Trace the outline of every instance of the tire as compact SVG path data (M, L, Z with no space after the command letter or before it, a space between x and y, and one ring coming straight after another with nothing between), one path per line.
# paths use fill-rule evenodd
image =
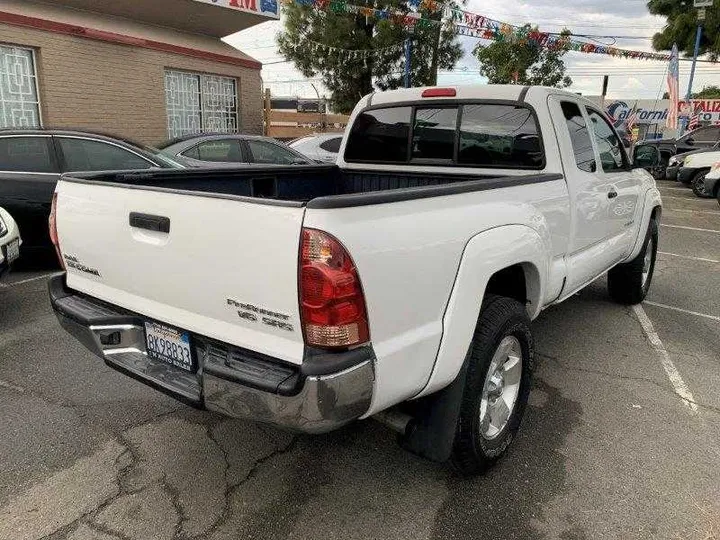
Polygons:
M691 184L693 192L695 195L701 198L713 198L713 194L706 191L704 184L705 177L708 173L708 171L699 171L693 178Z
M655 220L651 219L643 246L639 254L632 260L626 263L618 265L610 270L608 274L608 288L610 297L616 302L628 305L641 303L645 298L650 287L655 265L658 243L658 226Z
M468 366L451 461L456 471L464 476L473 476L484 472L504 455L519 429L530 391L531 372L534 366L534 348L529 319L524 305L513 299L489 294L483 304L468 355Z

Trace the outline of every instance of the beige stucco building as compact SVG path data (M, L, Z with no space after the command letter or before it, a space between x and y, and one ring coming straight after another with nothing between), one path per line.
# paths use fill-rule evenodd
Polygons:
M197 131L237 131L256 133L262 132L262 107L260 63L221 41L221 37L278 16L277 2L273 0L86 0L59 0L49 3L20 0L1 0L0 5L0 127L34 126L79 128L113 133L149 144L156 144L168 138Z

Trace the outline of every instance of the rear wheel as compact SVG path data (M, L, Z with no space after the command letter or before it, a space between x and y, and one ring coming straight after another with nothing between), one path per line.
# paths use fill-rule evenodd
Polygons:
M658 226L655 220L651 218L643 247L639 254L632 260L626 263L618 265L610 270L608 274L608 287L611 298L618 303L627 304L638 304L644 300L650 287L654 271L658 242Z
M506 451L518 431L527 402L530 389L530 380L534 359L534 350L529 319L523 304L513 299L491 295L485 301L478 321L469 353L467 374L456 435L451 460L456 470L466 476L479 474L494 464Z
M700 171L693 177L692 184L692 189L695 195L701 198L712 198L713 194L708 192L705 186L705 178L708 173L707 171Z

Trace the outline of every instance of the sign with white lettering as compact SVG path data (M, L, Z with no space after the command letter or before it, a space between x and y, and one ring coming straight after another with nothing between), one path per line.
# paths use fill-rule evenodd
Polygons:
M694 0L694 6L695 8L699 8L712 7L713 5L714 0Z
M279 11L278 0L194 0L194 1L213 5L224 8L236 10L266 16L272 18L279 18Z

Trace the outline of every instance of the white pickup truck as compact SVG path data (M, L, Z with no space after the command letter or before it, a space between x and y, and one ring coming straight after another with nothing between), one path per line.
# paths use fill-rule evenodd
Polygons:
M62 325L112 367L192 405L303 432L320 433L372 416L398 429L404 448L435 461L451 461L462 474L476 474L500 458L517 432L529 394L534 355L530 321L608 271L609 296L625 304L642 302L650 285L657 247L661 200L651 174L632 167L613 127L592 103L571 93L549 88L513 86L462 86L446 88L417 88L367 95L355 108L336 165L285 166L236 170L135 171L65 176L58 184L50 222L52 236L67 273L50 282L51 302Z

